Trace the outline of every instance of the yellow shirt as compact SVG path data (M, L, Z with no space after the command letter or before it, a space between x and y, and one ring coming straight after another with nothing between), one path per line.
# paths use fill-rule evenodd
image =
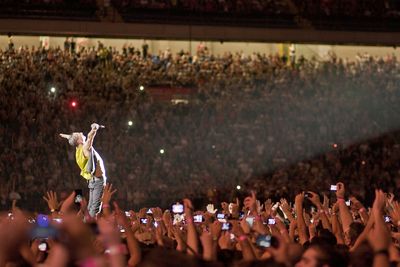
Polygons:
M83 146L81 145L76 148L76 160L77 164L81 170L81 171L80 175L86 179L88 180L92 179L92 175L91 173L86 171L88 162L88 158L86 158L83 152Z

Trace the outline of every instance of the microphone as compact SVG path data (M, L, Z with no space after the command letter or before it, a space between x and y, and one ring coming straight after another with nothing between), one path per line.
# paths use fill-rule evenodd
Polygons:
M94 128L98 129L101 128L105 128L105 126L104 125L100 125L96 123L95 123L91 124L91 126L92 130Z

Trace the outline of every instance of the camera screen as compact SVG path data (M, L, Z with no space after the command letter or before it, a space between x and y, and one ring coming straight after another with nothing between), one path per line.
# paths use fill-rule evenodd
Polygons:
M201 215L195 215L194 218L194 222L197 223L201 223L203 220L203 216Z
M173 213L183 213L183 210L184 208L182 204L176 204L172 206L172 209Z
M247 217L246 220L246 222L250 225L248 226L252 227L254 222L254 218L252 217Z
M222 228L222 230L226 231L230 230L232 225L229 223L223 223Z
M271 236L269 235L260 235L259 237L258 235L256 242L259 247L268 248L271 246Z

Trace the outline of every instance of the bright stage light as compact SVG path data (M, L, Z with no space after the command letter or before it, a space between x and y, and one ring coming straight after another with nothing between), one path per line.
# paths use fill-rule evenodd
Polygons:
M55 93L56 92L56 88L55 87L51 87L50 90L51 93Z
M165 152L165 150L164 149L160 149L159 153L160 151L160 154L164 154Z
M76 101L72 101L70 104L72 108L73 106L73 108L77 107L78 103Z
M240 190L241 188L240 184L239 186L238 184L236 187L237 190Z
M128 126L132 126L133 125L133 121L129 120L131 121L128 121Z
M139 88L140 91L143 91L144 90L144 86L142 84Z

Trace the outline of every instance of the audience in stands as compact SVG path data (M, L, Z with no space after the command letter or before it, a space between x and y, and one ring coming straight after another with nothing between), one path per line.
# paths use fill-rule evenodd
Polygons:
M107 126L99 132L95 146L104 156L108 176L119 190L118 197L123 208L156 205L165 208L178 198L189 197L197 203L205 199L217 201L241 194L235 187L252 188L276 200L282 197L293 198L296 191L307 188L319 192L329 191L329 185L339 179L345 179L352 192L370 204L373 198L370 188L379 185L390 193L400 189L398 132L390 132L397 129L399 92L398 65L396 57L378 58L361 56L354 61L337 58L334 54L325 60L308 60L301 57L292 66L285 57L274 55L231 53L212 55L206 47L200 46L195 56L184 51L174 55L168 50L142 57L139 48L127 47L120 52L100 44L98 48L67 50L56 49L14 48L0 52L0 122L0 176L2 180L0 207L7 209L13 199L18 198L21 207L32 210L42 210L41 194L50 188L66 196L68 191L77 188L86 188L73 159L74 150L57 137L59 132L89 131L88 125L95 121ZM176 105L155 101L146 89L160 84L175 87L191 87L194 93L186 97L189 103ZM74 101L78 104L74 107L70 105Z

